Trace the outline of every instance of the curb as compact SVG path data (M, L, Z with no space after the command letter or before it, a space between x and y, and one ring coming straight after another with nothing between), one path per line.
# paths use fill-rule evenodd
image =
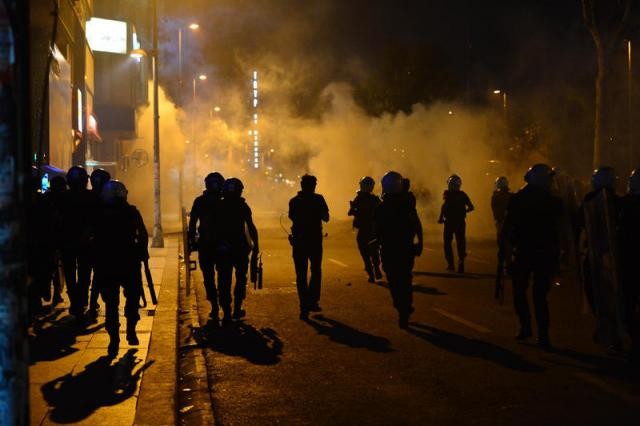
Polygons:
M141 382L134 425L177 425L176 412L177 378L177 328L179 267L178 258L178 238L172 234L166 241L167 252L165 264L163 271L160 292L154 318L150 343L146 362L153 361L154 365L145 372Z

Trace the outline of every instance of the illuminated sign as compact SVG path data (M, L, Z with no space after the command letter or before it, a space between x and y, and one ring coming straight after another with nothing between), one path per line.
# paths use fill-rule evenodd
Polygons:
M90 46L93 51L121 54L127 54L127 22L96 18L95 17L86 22L86 36Z

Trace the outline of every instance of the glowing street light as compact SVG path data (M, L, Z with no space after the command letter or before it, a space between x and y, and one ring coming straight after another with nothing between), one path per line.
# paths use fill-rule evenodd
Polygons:
M191 23L188 27L192 30L196 30L200 28L199 24L195 23Z
M220 112L221 111L221 107L217 106L216 106L212 109L216 112Z
M136 59L140 59L147 56L147 52L145 50L141 49L135 49L131 51L130 50L129 56L132 58Z
M198 77L199 80L203 81L207 80L207 76L203 74L200 74Z
M501 90L499 89L497 89L492 92L495 94L500 94L501 92Z
M183 29L181 26L178 30L178 78L181 88L183 83L182 77L183 61L182 44L183 45L182 37L183 39ZM197 31L200 27L196 22L189 24L187 28L191 29L193 31Z

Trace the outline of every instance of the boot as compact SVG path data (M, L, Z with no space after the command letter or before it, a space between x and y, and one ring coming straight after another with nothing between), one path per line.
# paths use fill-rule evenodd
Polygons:
M232 324L232 319L231 310L230 306L223 306L222 311L223 309L223 313L222 326L224 327L228 326Z
M376 266L375 269L375 277L377 280L381 280L383 277L382 271L380 270L379 266Z
M235 305L233 315L233 319L235 320L239 320L245 317L246 315L246 311L241 308L241 305Z
M521 330L516 334L515 339L518 340L525 340L531 337L532 337L532 332L530 326L523 326L519 329Z
M118 329L114 331L110 331L109 334L110 339L108 347L108 356L112 358L114 358L118 355L119 349L119 345L120 341Z
M458 264L458 273L463 274L464 272L464 261L462 260L460 260Z
M127 325L126 336L128 344L134 346L140 345L139 344L139 340L137 336L135 326L136 328L136 322L131 321L130 323L128 320Z

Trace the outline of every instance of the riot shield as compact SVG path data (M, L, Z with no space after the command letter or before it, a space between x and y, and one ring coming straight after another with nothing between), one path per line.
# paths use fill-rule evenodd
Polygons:
M625 334L624 327L624 306L622 298L622 291L619 279L619 266L618 262L615 208L613 196L603 189L593 197L584 201L584 215L588 254L585 274L587 279L588 291L592 292L591 301L597 322L597 326L595 338L596 342L605 346L618 345L622 343Z

